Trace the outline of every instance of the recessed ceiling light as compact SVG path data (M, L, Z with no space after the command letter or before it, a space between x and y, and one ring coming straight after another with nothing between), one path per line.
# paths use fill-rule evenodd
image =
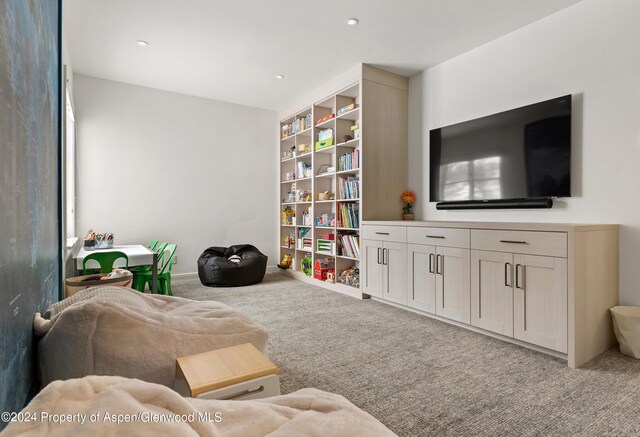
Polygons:
M274 76L276 77L274 78L279 79L284 79L285 77L285 76L281 74L278 74Z
M149 46L150 44L150 43L144 40L138 40L137 43L139 46Z
M353 26L358 24L359 22L360 21L356 18L350 18L345 21L345 23L348 25Z

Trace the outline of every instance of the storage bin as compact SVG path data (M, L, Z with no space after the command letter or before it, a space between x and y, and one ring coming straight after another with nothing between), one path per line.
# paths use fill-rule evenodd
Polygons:
M131 287L133 276L130 271L128 276L103 280L99 279L107 274L95 274L71 277L65 280L65 298L87 288L106 285L115 286Z
M635 358L640 359L640 307L632 306L616 306L609 309L612 315L614 332L619 343L620 352L624 354Z

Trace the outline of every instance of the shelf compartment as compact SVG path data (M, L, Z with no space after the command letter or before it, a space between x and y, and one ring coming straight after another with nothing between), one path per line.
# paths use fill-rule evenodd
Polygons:
M315 151L315 153L334 153L336 149L336 146L334 145L329 147L328 147L318 150Z
M355 258L339 255L335 255L336 257L337 258L349 260L354 261L360 261L360 259L359 258Z
M358 167L357 169L353 169L340 171L336 172L336 174L355 174L359 173L360 169Z
M358 147L360 139L361 138L355 138L351 140L349 140L349 141L336 144L335 143L335 147L344 147L353 148Z
M316 176L316 178L326 178L331 177L336 175L336 172L332 172L328 173L326 172Z
M357 107L353 109L340 115L335 117L335 119L342 120L356 121L359 120L360 116L360 107Z

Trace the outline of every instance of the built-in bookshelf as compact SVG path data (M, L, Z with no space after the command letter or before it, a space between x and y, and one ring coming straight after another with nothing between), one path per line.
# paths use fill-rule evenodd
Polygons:
M281 259L286 254L293 258L292 274L296 277L356 297L362 297L360 286L354 286L353 279L360 267L360 233L362 220L382 220L399 219L401 215L400 195L406 186L407 78L368 66L362 65L360 79L351 84L280 121L280 216ZM314 266L317 260L328 260L335 268L335 283L306 276L301 270L301 261L308 256ZM339 282L343 271L348 273L350 286Z

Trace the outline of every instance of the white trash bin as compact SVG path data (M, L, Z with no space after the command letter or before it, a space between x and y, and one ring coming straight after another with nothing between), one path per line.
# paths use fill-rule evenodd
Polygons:
M620 347L620 352L624 354L635 358L640 359L640 307L632 306L616 306L609 309L612 315L614 331Z

